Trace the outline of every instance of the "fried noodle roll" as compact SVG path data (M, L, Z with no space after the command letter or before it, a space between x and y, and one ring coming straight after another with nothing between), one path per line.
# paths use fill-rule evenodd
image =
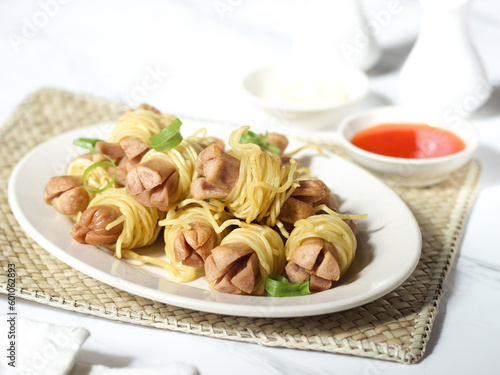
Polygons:
M196 279L204 275L204 266L206 258L210 255L213 248L219 245L227 233L227 225L223 226L230 218L227 212L223 211L217 212L212 205L203 201L199 202L192 199L188 199L183 201L168 212L164 220L159 221L159 225L164 228L165 251L170 261L168 265L163 266L174 280L178 282L188 282Z
M74 225L71 232L72 237L77 241L83 244L104 245L116 243L124 228L120 210L114 205L107 204L105 205L96 205L89 208L84 211L78 220Z
M186 138L176 147L166 151L160 152L153 149L147 152L143 157L140 164L130 171L127 177L127 192L139 199L142 204L156 207L162 211L167 211L172 206L187 198L190 192L191 181L199 176L195 169L196 159L203 149L209 145L211 141L205 137L205 129L201 129L191 136ZM153 183L149 177L153 173L158 172L161 170L169 170L168 176ZM135 173L136 171L140 172L146 165L150 173ZM155 165L162 166L156 169ZM201 136L196 135L201 132Z
M55 176L57 177L52 177L46 185L43 194L44 202L53 206L57 211L74 219L74 216L86 209L91 199L83 184L82 176Z
M336 281L345 273L352 263L356 254L357 242L355 235L345 219L357 219L365 216L347 215L339 214L323 205L316 209L327 212L319 214L297 221L286 243L286 258L288 262L286 272L291 282L310 281L310 288L312 292L329 289L334 281Z
M255 221L272 227L278 223L278 217L282 205L290 196L298 184L295 180L297 176L296 162L292 159L289 165L282 164L280 156L263 150L257 145L249 143L244 145L239 143L240 137L250 129L247 125L231 133L229 144L233 150L230 155L240 161L238 179L233 189L225 195L223 199L227 207L234 216L249 223Z
M123 225L123 228L115 241L111 242L101 243L115 251L116 258L130 257L131 250L152 244L157 238L161 228L158 225L158 220L162 218L160 212L155 208L146 207L137 202L133 197L127 195L124 188L110 188L95 196L90 203L88 208L80 217L75 225L73 226L72 235L77 235L82 231L82 227L86 226L89 222L88 217L93 215L86 214L88 210L95 211L92 207L99 206L114 206L118 211L120 215L106 215L106 219L104 223L100 223L100 229L104 228L105 230L110 231L115 227Z
M251 224L241 223L241 227L233 230L222 241L220 245L212 250L212 254L205 260L205 268L206 278L212 288L220 292L236 294L249 294L260 295L264 294L266 278L270 274L282 274L285 263L284 245L279 233L266 226Z

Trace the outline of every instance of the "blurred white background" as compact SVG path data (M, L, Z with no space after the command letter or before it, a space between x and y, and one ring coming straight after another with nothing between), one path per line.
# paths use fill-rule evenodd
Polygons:
M29 1L3 0L0 4L0 119L4 119L29 92L45 86L52 86L99 95L133 105L142 101L150 102L165 111L243 122L262 119L259 113L243 99L240 84L243 76L249 71L272 61L291 56L297 31L307 22L307 11L317 6L321 9L321 1L202 0L178 1L119 1L37 0ZM386 1L382 0L362 1L367 19L379 26L376 30L376 38L383 50L382 59L370 73L373 83L374 92L383 91L390 101L397 102L397 93L386 88L394 83L389 77L398 71L414 42L419 29L419 3L415 0ZM471 34L493 81L499 81L495 64L500 53L494 36L489 32L500 15L500 7L495 0L475 0L472 7ZM390 3L395 3L398 12L388 18L384 15ZM317 56L309 56L312 62Z

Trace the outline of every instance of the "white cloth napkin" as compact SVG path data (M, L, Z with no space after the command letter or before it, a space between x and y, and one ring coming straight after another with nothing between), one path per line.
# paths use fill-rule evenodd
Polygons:
M0 336L0 344L2 349L7 348L7 356L2 353L0 357L0 374L11 375L17 374L30 375L36 375L40 374L49 375L128 375L136 374L149 375L199 375L197 368L191 365L176 363L157 367L141 368L110 368L100 365L75 364L76 357L80 349L90 334L87 329L79 327L70 327L54 325L47 323L38 322L11 315L0 315L0 332L5 333ZM15 327L11 330L11 323L15 320ZM16 336L9 338L9 331ZM13 353L9 359L9 348Z
M2 341L2 348L11 348L13 353L10 359L2 354L2 374L43 374L52 375L67 374L74 365L76 354L89 335L89 331L83 328L59 326L46 323L37 322L11 315L0 315L0 329ZM11 332L15 337L15 342L12 346L13 336L11 340L5 332ZM10 326L15 320L15 329L11 331Z

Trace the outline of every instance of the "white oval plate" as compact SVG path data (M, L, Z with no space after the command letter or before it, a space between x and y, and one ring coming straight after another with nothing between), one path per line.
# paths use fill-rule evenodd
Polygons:
M122 290L150 299L185 308L215 313L253 317L289 317L306 316L341 311L368 303L395 289L412 273L420 258L421 244L421 234L415 218L401 199L389 188L370 174L358 167L331 153L321 155L314 151L301 152L300 157L309 167L314 175L322 179L339 199L342 212L357 214L368 213L368 219L358 221L359 229L357 254L354 262L337 286L327 291L305 296L281 298L260 296L241 296L218 293L209 290L203 277L189 284L180 284L170 281L167 272L160 268L117 259L110 252L91 245L82 245L73 240L70 234L72 222L43 202L42 193L45 185L51 177L63 174L67 162L84 151L72 145L72 141L79 137L106 138L114 124L106 123L64 133L34 148L16 166L9 180L9 200L12 211L24 230L41 246L63 262L96 279ZM197 121L185 121L181 131L186 135L201 127L207 127L209 134L225 139L234 128ZM161 240L143 251L162 257L163 247ZM289 150L302 145L292 141Z

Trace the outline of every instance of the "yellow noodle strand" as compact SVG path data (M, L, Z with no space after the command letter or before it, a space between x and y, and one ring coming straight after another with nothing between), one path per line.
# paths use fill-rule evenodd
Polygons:
M323 154L323 150L318 146L313 144L307 144L289 153L286 153L281 156L286 157L291 157L302 151L306 149L313 149L321 154Z

